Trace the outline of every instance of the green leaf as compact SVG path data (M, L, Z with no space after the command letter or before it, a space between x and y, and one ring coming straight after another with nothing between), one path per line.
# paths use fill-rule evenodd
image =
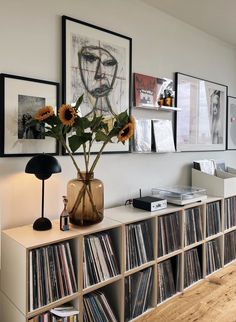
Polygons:
M115 126L120 127L122 127L127 124L129 120L129 116L128 115L127 110L123 112L116 116L117 125L116 123Z
M83 95L85 94L82 94L78 99L74 108L74 109L76 112L77 114L79 107L83 101Z
M86 143L87 142L92 140L92 133L88 132L90 133L83 133L83 136L73 135L68 138L70 148L73 153L77 150L78 150L81 145Z
M85 117L77 117L76 121L73 127L77 129L81 129L81 131L83 131L88 128L90 127L91 121L89 120Z
M78 136L82 136L83 134L84 133L82 128L80 127L76 129L76 135Z
M96 115L91 122L91 123L90 127L93 132L95 132L99 129L101 128L102 120L103 120L103 116L96 117Z
M58 117L54 115L48 118L44 121L41 122L43 123L51 125L58 125L58 122L60 122Z
M103 141L107 141L108 137L104 132L100 131L98 131L95 136L95 140L98 142Z
M119 133L121 129L120 128L112 127L114 128L110 131L109 136L112 137L117 136Z
M109 130L108 124L103 122L102 125L103 130L104 129L107 134L108 134Z
M91 122L85 117L81 118L80 118L82 125L83 129L86 129L90 127Z
M83 143L77 135L74 135L68 138L70 148L72 152L72 153L76 152Z
M92 133L90 132L86 132L88 133L84 133L82 137L82 141L85 141L82 143L86 143L88 141L92 141Z

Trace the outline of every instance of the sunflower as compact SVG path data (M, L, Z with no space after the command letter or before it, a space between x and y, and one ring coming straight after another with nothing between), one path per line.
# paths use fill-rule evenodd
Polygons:
M60 120L61 121L63 125L68 126L73 126L73 125L75 121L75 117L76 119L77 115L73 107L70 105L63 104L59 109L58 115Z
M54 115L54 112L52 107L50 106L45 106L38 110L39 111L35 114L34 119L38 121L42 121L45 120Z
M131 116L129 121L130 122L126 124L121 130L118 135L118 141L121 141L123 143L127 140L131 138L134 134L135 122L133 117Z

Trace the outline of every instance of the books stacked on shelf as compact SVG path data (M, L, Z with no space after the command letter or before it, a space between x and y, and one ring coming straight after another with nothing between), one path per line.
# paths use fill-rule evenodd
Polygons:
M236 197L231 197L224 200L224 221L225 229L228 229L234 226L236 226Z
M201 266L199 258L198 249L196 248L194 248L190 250L185 252L184 263L184 286L185 288L196 282L202 278Z
M118 321L115 316L112 309L107 300L107 299L102 291L97 291L88 294L84 296L83 301L84 305L83 316L83 321L86 322L96 321L100 322L107 321L112 322L116 322Z
M28 321L32 322L78 322L79 320L79 315L78 317L79 312L73 307L69 306L70 307L64 306L62 307L58 307L54 309L53 308L50 312L46 312L36 316Z
M227 264L232 261L236 259L236 231L232 231L224 235L224 264Z
M48 304L61 298L77 292L77 285L69 242L66 242L31 250L29 254L29 310L31 311L40 307Z
M83 261L84 269L83 280L84 288L108 279L115 276L119 274L118 262L116 255L114 251L112 240L108 232L85 236L84 239L84 246Z
M202 240L203 236L203 224L202 219L201 208L199 207L193 207L195 208L186 209L185 214L185 245L189 245L197 242Z
M125 278L125 320L128 321L140 315L145 312L148 308L150 301L151 291L153 282L152 269L151 267L131 275Z
M172 258L159 263L157 266L158 274L158 303L160 303L169 298L173 295L179 290L180 282L180 256L176 256Z
M218 201L216 202L215 202L207 204L206 209L206 237L208 237L216 234L220 232L221 228L221 219L220 202Z
M133 268L141 265L153 259L152 240L151 233L151 229L150 225L148 221L144 221L134 224L130 224L126 226L126 269L129 270Z
M176 212L175 213L163 216L158 217L158 257L159 257L163 256L180 248L180 221L179 214L180 213Z
M220 252L219 241L220 240L216 239L206 243L206 274L208 275L220 268L221 266Z

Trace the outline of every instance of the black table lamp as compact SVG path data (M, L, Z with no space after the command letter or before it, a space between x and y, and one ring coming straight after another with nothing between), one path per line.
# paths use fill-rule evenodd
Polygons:
M40 231L48 230L52 228L52 226L51 221L47 218L44 217L44 181L50 177L53 173L57 173L61 172L61 167L56 158L50 155L45 154L41 154L35 156L29 160L26 166L25 171L27 173L34 174L38 179L42 180L42 210L41 217L36 220L33 225L33 229Z

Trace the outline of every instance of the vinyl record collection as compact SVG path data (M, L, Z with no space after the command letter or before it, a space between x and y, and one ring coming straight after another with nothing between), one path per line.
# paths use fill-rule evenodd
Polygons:
M56 315L50 312L46 312L39 315L29 320L29 322L78 322L79 320L78 314L76 314L70 315L70 310L74 309L70 307L68 308L63 307L55 309L55 311L58 310L58 315ZM63 315L67 315L65 316L63 318Z
M190 250L185 252L184 261L184 286L185 288L189 286L195 282L202 278L202 272L200 260L198 250L197 248L194 248Z
M180 248L180 220L178 212L175 212L175 213L163 216L158 217L158 257L160 257L176 250Z
M152 240L150 222L146 221L133 224L126 225L126 269L129 270L133 268L141 265L153 259L153 251L152 247L153 243Z
M226 264L236 259L236 231L232 231L224 235L224 264Z
M83 319L84 322L89 322L94 321L99 322L103 322L107 321L112 322L117 322L117 320L113 312L111 307L108 302L103 292L99 291L96 291L84 296L83 301L84 304Z
M72 259L69 241L64 243L56 244L32 250L29 253L29 310L31 311L40 307L48 304L61 298L74 293L77 292L77 285L73 262Z
M202 219L201 208L200 207L196 207L194 208L186 209L185 214L185 245L189 245L197 242L202 240L203 236L203 223Z
M153 281L153 277L152 268L148 268L134 274L128 276L125 280L125 321L131 320L145 312L148 308L150 300L151 292Z
M216 239L206 243L206 274L208 275L215 271L221 267L220 250L219 241L220 240Z
M231 197L224 200L224 223L225 229L232 228L230 227L236 226L236 197Z
M84 246L83 261L84 269L83 280L84 288L100 282L115 276L119 274L119 267L116 255L114 251L112 240L108 232L85 236L84 241Z
M207 204L206 211L206 237L208 237L216 234L220 232L221 228L221 219L220 202L218 201L216 202L215 202Z
M159 263L157 267L158 273L158 303L162 302L173 295L179 290L180 280L180 256L176 256L172 258Z

